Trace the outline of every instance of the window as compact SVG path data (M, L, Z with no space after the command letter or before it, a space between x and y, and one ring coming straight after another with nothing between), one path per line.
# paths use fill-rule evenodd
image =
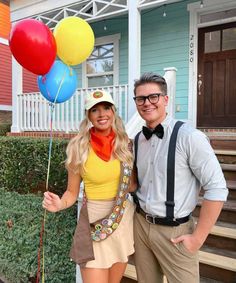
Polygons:
M221 11L207 14L201 15L200 16L200 23L204 23L213 21L217 21L225 19L232 18L236 16L236 9L231 9L229 10Z
M229 28L224 30L223 29L222 42L222 50L229 50L236 49L236 28Z
M221 41L221 35L220 31L212 31L214 32L209 32L205 33L205 53L218 52L221 50L221 45L220 47Z
M225 28L219 27L219 29L208 32L205 33L205 42L204 51L205 53L220 52L230 50L235 50L236 48L236 27Z
M114 36L109 36L96 39L94 50L90 56L86 61L83 66L85 79L84 84L86 88L95 87L110 86L118 84L118 70L119 58L118 54L119 42L120 35L112 35Z

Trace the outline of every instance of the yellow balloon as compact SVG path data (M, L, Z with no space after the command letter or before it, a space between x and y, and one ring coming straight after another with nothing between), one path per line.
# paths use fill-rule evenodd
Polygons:
M94 34L92 29L88 23L84 20L80 18L72 16L74 17L68 17L61 20L56 26L53 33L56 41L57 47L57 55L65 64L70 65L75 65L79 64L87 59L90 55L93 50L94 46Z

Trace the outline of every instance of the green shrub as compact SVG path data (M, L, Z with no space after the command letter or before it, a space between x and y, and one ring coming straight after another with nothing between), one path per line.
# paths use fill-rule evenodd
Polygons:
M4 124L0 124L0 136L6 136L6 133L9 132L10 132L11 125L7 123L2 123Z
M10 191L16 191L20 193L43 191L45 190L48 162L49 139L41 139L17 137L0 137L0 185ZM52 145L52 152L50 169L49 180L49 190L61 194L66 190L67 174L64 164L66 156L65 152L68 141L60 139L54 139Z
M21 283L36 282L37 266L37 252L38 252L41 224L44 212L41 205L42 198L36 195L29 194L27 195L21 195L15 192L8 192L0 188L0 273L8 280L12 283ZM75 283L75 264L69 260L69 252L72 240L72 237L76 223L76 206L64 211L55 214L51 213L46 213L44 246L45 248L45 282L50 283Z

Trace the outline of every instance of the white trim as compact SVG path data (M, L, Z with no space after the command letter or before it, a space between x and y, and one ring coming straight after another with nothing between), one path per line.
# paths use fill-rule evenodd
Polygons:
M113 43L114 63L114 69L112 73L113 75L113 85L118 85L119 83L119 41L121 37L120 33L116 34L100 37L95 40L95 46L106 44ZM85 60L82 64L82 88L88 88L87 82L86 67L86 62Z
M195 127L197 126L197 82L198 60L198 28L210 26L235 21L235 17L222 20L207 22L203 24L198 23L201 15L206 14L210 12L212 13L227 10L232 8L236 8L236 4L235 0L224 0L223 4L221 0L205 0L203 8L200 8L200 1L190 4L187 6L190 13L189 37L189 92L188 115L188 119L191 124Z
M136 110L136 108L135 104L133 100L133 92L134 80L139 78L141 70L140 66L141 62L141 26L141 13L138 9L137 5L138 5L137 0L135 4L130 0L128 2L128 8L129 12L128 17L129 21L128 22L128 87L129 85L128 94L128 121L132 117Z
M218 20L205 23L200 23L198 24L198 28L209 27L209 26L213 26L221 24L231 23L232 22L236 22L236 17L233 17L225 19L220 19Z
M118 0L107 1L101 0L82 0L78 1L72 0L63 0L59 1L47 0L43 0L32 3L34 1L27 1L32 2L25 5L21 3L19 4L11 5L11 18L13 22L24 18L33 17L44 22L48 20L50 22L52 18L52 12L55 19L55 24L61 20L61 17L59 16L62 12L67 16L66 14L70 14L72 16L77 16L85 19L90 22L107 18L120 15L127 14L127 0L124 1L124 4L120 4Z
M22 93L22 84L23 78L22 73L23 71L21 65L17 62L13 56L12 57L12 121L11 132L20 132L20 115L22 115L19 110L17 96L18 94Z
M4 105L0 104L0 111L12 111L12 106L10 105Z
M173 119L175 116L175 108L176 90L176 76L177 68L173 67L167 67L169 68L164 68L164 73L165 71L164 77L166 81L167 85L167 94L169 98L168 100L167 111L168 115L172 117Z
M173 3L183 1L181 0L139 0L139 2L138 9L140 10L153 8L159 6L165 5L165 4L167 5Z
M23 18L31 17L33 15L42 13L57 9L67 5L69 5L73 3L79 1L73 0L75 1L69 0L62 0L58 1L44 0L37 0L39 1L33 0L35 1L28 1L28 4L22 5L23 4L18 2L20 1L10 1L11 15L11 21L17 21Z
M0 38L0 44L8 45L9 47L9 43L8 40L4 38Z

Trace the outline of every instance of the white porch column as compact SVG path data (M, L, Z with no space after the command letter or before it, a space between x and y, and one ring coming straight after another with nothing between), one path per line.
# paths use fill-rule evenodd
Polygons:
M133 90L134 80L139 78L140 74L140 52L141 48L140 44L141 44L140 36L141 32L140 27L141 29L140 21L141 23L141 17L140 12L138 9L138 1L136 0L128 0L128 56L128 110L128 120L132 117L136 110L136 108L133 99Z
M165 73L164 76L165 80L166 78L167 86L167 93L169 97L169 103L168 101L167 111L168 115L172 117L173 119L175 116L175 104L176 86L176 73L177 69L174 67L167 67L169 68L164 68Z
M20 123L19 115L22 113L19 113L19 111L17 95L18 94L23 92L23 85L22 68L20 64L18 64L18 63L12 55L12 121L11 132L20 132L20 128L19 121Z

